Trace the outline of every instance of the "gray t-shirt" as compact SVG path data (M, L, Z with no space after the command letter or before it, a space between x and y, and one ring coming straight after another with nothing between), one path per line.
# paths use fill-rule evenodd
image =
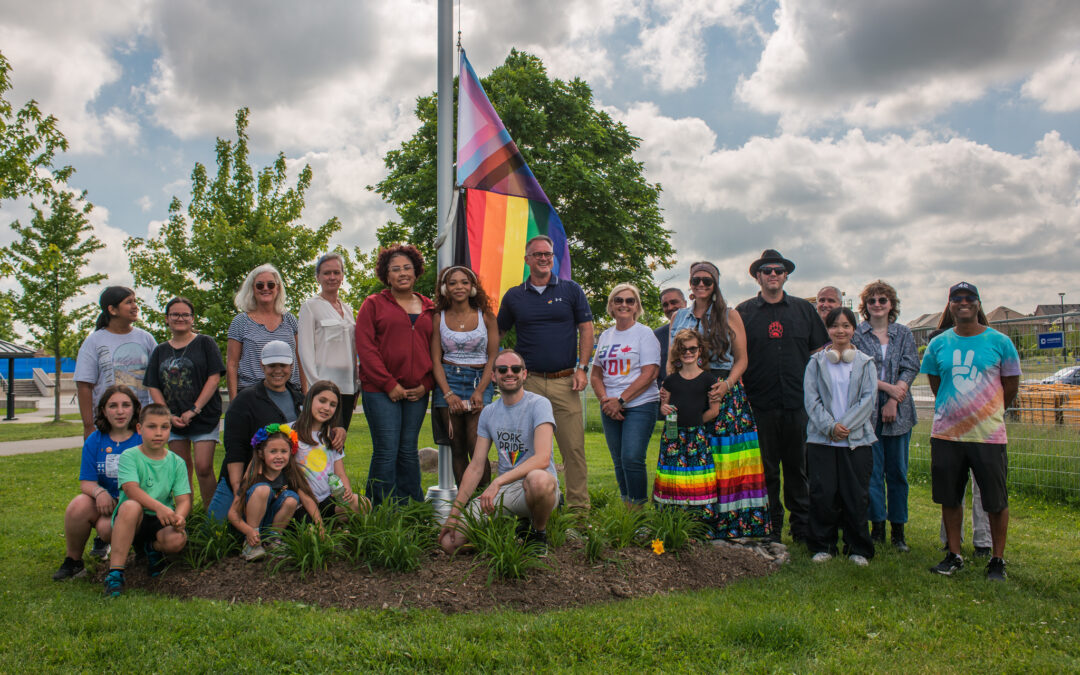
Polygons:
M287 390L278 392L267 387L266 391L270 399L281 411L286 419L287 423L292 424L298 418L298 413L291 393Z
M77 355L74 381L93 384L92 405L95 409L104 390L115 384L128 386L133 389L144 406L152 402L149 392L143 385L145 373L151 354L158 345L150 333L134 326L129 333L116 334L104 329L93 331L82 343Z
M493 442L498 454L497 474L504 474L534 455L534 431L540 424L551 423L554 429L555 421L551 405L547 399L534 393L525 391L524 396L519 402L511 406L506 405L502 398L483 408L478 421L478 436L489 439ZM551 458L547 470L558 481L552 446Z

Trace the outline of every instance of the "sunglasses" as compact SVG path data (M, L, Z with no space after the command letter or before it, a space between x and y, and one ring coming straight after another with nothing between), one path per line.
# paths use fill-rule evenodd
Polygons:
M265 282L260 281L255 283L255 288L260 291L266 289L273 290L277 287L277 283L275 281L271 281Z
M872 306L876 304L881 305L885 305L889 303L889 299L884 297L871 297L866 300L866 306Z
M759 273L767 276L770 275L781 275L786 273L786 269L781 266L764 266L759 269Z
M682 348L682 354L696 354L699 350L699 346L695 345L691 346L687 346Z
M182 320L191 319L194 315L190 313L169 313L167 316L172 319Z
M968 294L959 294L950 296L950 302L960 304L964 303L973 304L979 301L979 298L977 296Z
M662 302L661 305L664 309L672 306L679 306L683 301L681 300L673 299L668 301Z
M501 375L505 375L508 371L517 374L521 373L524 368L522 365L513 365L511 366L501 365L495 367L496 372Z
M701 285L708 287L712 287L714 283L713 277L709 276L704 276L700 277L692 277L690 281L692 286Z
M618 305L624 305L633 306L637 304L637 299L632 296L628 297L614 297L612 300L613 304Z

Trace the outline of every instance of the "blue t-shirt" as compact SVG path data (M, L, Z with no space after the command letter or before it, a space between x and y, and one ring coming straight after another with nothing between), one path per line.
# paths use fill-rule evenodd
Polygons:
M988 328L980 334L968 337L958 336L953 328L934 338L925 351L920 372L941 378L935 400L935 408L931 436L946 440L998 444L1006 444L1007 438L1004 417L1004 395L1001 377L1021 375L1018 353L1010 339L994 329Z
M541 294L528 281L509 289L502 299L497 319L499 330L504 333L514 326L518 327L515 349L523 356L528 371L551 373L573 368L578 360L578 325L593 320L590 307L580 286L573 281L560 279L553 275Z
M79 476L80 481L93 481L107 490L113 499L117 499L119 495L118 473L119 457L125 450L141 445L141 436L134 432L131 437L121 443L117 443L107 434L103 434L100 430L96 430L84 440Z

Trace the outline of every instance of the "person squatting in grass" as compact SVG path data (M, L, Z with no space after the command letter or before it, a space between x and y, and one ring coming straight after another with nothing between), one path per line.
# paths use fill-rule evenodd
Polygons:
M960 545L962 521L962 502L970 469L981 488L982 503L989 517L993 551L985 572L989 580L1000 581L1006 579L1004 554L1009 519L1007 485L1007 436L1004 413L1017 394L1021 372L1018 353L1011 340L1001 333L980 323L981 302L977 287L961 281L949 290L949 311L955 320L955 327L935 337L925 351L921 371L926 374L935 397L935 408L931 434L931 476L933 501L941 505L949 549L944 559L929 571L948 576L963 567Z
M167 448L171 427L171 413L165 405L151 404L141 409L137 431L143 440L138 449L123 453L118 463L118 480L122 493L112 519L112 544L109 570L104 581L105 595L114 597L122 594L125 586L124 573L129 550L134 546L145 553L150 576L158 576L165 567L165 555L179 553L187 543L186 520L192 505L191 491L185 461Z
M831 342L828 348L815 354L807 364L803 382L804 399L807 416L807 460L810 500L809 525L807 544L814 562L827 562L837 553L837 527L843 527L844 552L855 565L866 566L875 553L866 518L869 501L869 488L873 459L871 446L876 440L872 416L877 397L877 369L873 358L855 349L851 343L857 321L854 313L847 307L836 307L826 315L825 322Z
M298 450L295 461L302 469L323 518L328 518L338 513L345 513L342 503L355 512L370 510L370 500L353 492L344 465L344 451L333 450L330 440L330 430L339 426L344 409L341 405L343 398L336 384L328 380L320 380L311 385L304 401L303 407L293 427L298 437Z
M322 520L316 500L298 463L293 460L299 449L297 432L287 425L274 423L259 429L251 440L253 455L241 485L228 512L228 521L246 538L241 557L250 562L262 558L266 552L263 545L271 529L279 531L286 529L301 504L314 522L321 525Z
M546 524L556 506L559 484L553 457L555 422L551 404L545 397L523 389L528 374L523 357L514 350L503 350L495 360L496 378L501 397L482 411L479 422L477 445L447 519L439 534L438 541L444 551L451 555L468 542L467 534L459 522L462 510L467 508L474 517L495 513L496 508L522 518L530 519L530 528L525 541L534 543L546 553ZM477 488L491 447L494 442L498 456L497 475L477 499L468 500Z
M94 422L96 429L84 442L79 477L81 493L71 500L65 512L64 521L66 556L62 564L52 578L57 581L84 575L83 551L92 530L97 530L97 539L90 555L101 558L106 557L112 530L111 519L119 495L118 470L119 458L125 451L141 444L142 440L136 430L141 406L136 393L124 385L113 385L104 391L96 407Z

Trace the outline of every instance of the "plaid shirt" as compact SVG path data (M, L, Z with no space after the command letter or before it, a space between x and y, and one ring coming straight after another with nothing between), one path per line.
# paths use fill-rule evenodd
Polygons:
M883 365L880 342L868 321L862 321L856 329L851 342L860 350L874 359L880 379L893 385L903 380L910 386L919 372L920 364L912 332L904 325L893 322L888 325L888 346ZM898 436L909 432L917 421L916 410L911 392L898 406L896 421L882 424L881 435ZM880 392L878 404L874 409L873 418L875 429L879 419L881 406L888 400L884 392Z

